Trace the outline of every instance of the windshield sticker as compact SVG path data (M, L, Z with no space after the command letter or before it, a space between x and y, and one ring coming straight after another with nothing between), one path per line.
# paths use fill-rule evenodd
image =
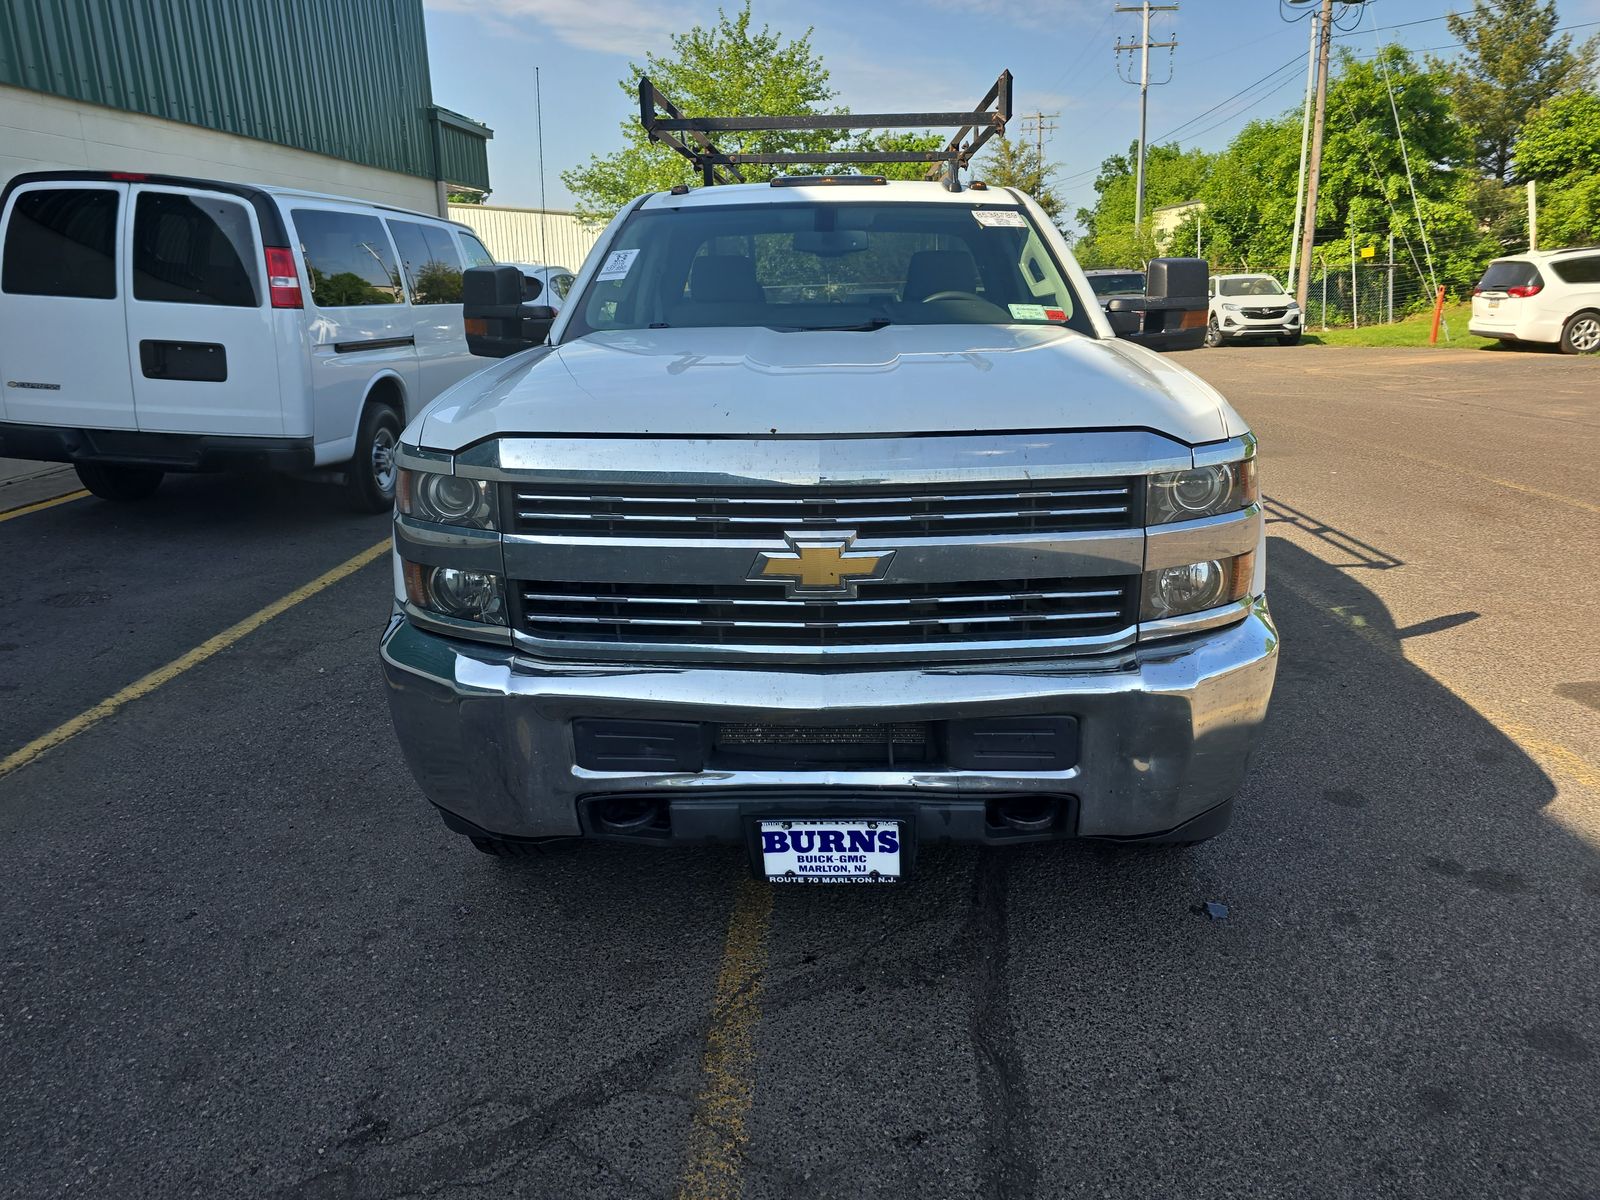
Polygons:
M619 280L626 278L635 260L640 253L640 249L629 249L614 252L608 255L596 277L597 281Z
M983 227L1005 227L1026 228L1026 223L1021 212L1015 211L1005 211L974 209L973 214L977 222Z
M1044 305L1011 303L1008 307L1014 320L1032 320L1043 321L1047 319L1046 310Z

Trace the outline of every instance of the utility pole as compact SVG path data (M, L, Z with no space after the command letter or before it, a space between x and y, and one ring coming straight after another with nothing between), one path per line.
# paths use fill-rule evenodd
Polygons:
M1313 93L1316 75L1318 15L1312 14L1308 44L1306 85L1303 106L1302 132L1289 266L1288 288L1298 293L1297 282L1302 265L1298 259L1301 236Z
M1036 144L1036 156L1041 188L1045 174L1045 161L1043 157L1043 146L1048 135L1053 134L1058 127L1053 121L1061 116L1059 112L1046 113L1036 112L1032 114L1023 114L1019 117L1024 138L1030 130L1034 133Z
M1318 58L1312 143L1307 168L1306 214L1302 231L1299 259L1302 269L1297 285L1297 300L1303 314L1308 296L1308 276L1315 236L1321 159L1324 136L1328 66L1330 51L1334 0L1321 0L1320 14L1317 19Z
M1122 51L1139 51L1141 55L1140 85L1140 124L1136 170L1135 235L1141 231L1144 204L1148 90L1150 86L1149 71L1149 51L1154 48L1167 48L1172 52L1178 44L1176 39L1153 43L1150 39L1150 20L1153 13L1179 11L1178 3L1162 5L1152 4L1150 0L1142 0L1138 6L1123 4L1116 5L1115 12L1141 13L1142 19L1142 34L1139 42L1124 44L1119 37L1116 48L1119 58Z

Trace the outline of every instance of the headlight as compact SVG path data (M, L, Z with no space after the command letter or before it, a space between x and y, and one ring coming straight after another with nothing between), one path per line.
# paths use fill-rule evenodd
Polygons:
M1141 620L1151 620L1194 613L1243 599L1250 592L1255 556L1254 551L1234 557L1163 568L1144 573L1141 603Z
M496 489L486 481L452 475L401 469L397 480L396 507L401 514L429 522L490 530L498 529Z
M507 624L504 583L501 576L486 572L404 562L404 575L407 598L416 607L456 619L503 626Z
M1148 476L1146 498L1146 524L1155 525L1228 513L1244 508L1259 499L1255 458L1234 462Z
M1292 312L1298 311L1299 307L1296 301L1288 301L1286 304L1286 310Z
M1241 307L1240 305L1231 303L1224 303L1221 307L1223 310L1233 312L1240 311Z

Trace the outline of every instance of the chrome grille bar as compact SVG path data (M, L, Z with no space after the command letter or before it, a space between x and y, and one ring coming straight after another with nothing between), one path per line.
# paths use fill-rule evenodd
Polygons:
M999 640L1012 642L1114 634L1131 626L1137 591L1135 575L1086 579L996 580L923 584L873 583L871 595L861 598L824 599L788 596L783 583L752 580L712 584L522 582L515 586L516 626L523 635L542 641L618 645L638 644L809 649L932 646Z
M1097 531L1136 528L1141 522L1142 492L1133 478L1041 481L1011 488L988 483L965 488L931 487L925 492L909 491L904 484L881 488L788 488L731 486L710 493L705 487L508 487L504 507L516 515L510 533L631 537L650 533L711 539L775 537L794 530L849 529L877 536L938 537L957 529L963 535Z

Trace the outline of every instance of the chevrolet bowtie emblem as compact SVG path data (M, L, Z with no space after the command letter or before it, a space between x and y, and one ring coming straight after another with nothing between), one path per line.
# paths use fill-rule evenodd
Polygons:
M858 581L883 579L895 552L891 550L875 553L849 551L857 535L853 531L803 531L783 534L790 550L759 553L747 577L753 581L784 580L789 598L854 598Z

